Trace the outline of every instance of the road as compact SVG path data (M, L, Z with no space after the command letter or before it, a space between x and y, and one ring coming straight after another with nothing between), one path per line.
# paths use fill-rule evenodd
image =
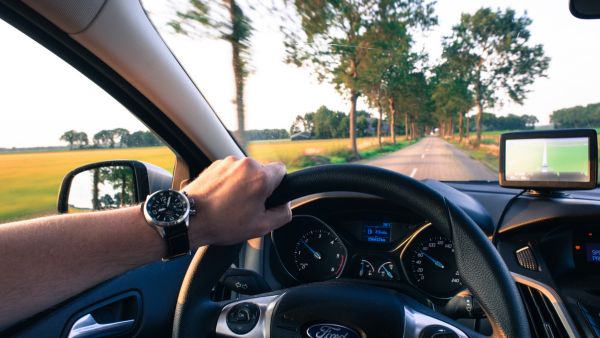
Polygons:
M497 173L491 170L483 164L471 158L463 152L441 138L429 136L412 145L397 151L373 160L365 161L368 164L378 166L397 171L417 179L423 179L428 178L447 181L480 180L498 180Z

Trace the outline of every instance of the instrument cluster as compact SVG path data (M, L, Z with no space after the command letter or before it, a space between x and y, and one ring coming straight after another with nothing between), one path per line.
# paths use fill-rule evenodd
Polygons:
M339 278L366 279L387 283L407 283L433 298L443 299L452 297L464 288L461 282L454 256L453 242L441 234L431 224L411 218L401 219L393 215L376 216L357 212L322 219L313 215L296 214L290 223L272 233L273 244L283 270L298 283L306 283L324 281Z

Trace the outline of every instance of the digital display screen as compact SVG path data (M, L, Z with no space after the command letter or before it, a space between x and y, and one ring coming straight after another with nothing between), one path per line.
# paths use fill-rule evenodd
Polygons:
M600 243L587 243L585 244L586 254L586 259L588 263L600 263Z
M374 243L389 243L391 240L391 235L392 223L382 222L384 223L372 224L363 224L362 229L362 240L367 242Z
M589 153L589 137L565 137L563 138L506 139L505 148L505 181L550 182L590 182Z

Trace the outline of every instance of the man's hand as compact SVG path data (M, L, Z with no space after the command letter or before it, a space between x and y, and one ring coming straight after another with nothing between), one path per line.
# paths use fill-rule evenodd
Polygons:
M279 184L286 173L286 167L280 163L274 163L263 165L252 159L248 158L237 159L230 156L223 160L216 161L197 178L183 189L192 198L196 201L197 214L191 217L189 233L191 246L195 247L208 244L224 245L242 242L250 238L259 237L289 222L292 214L289 204L284 205L270 209L265 209L265 201Z
M165 242L145 221L138 206L108 211L60 215L4 224L0 228L0 269L3 273L0 284L0 330L18 321L57 304L104 281L137 267L160 259L165 253ZM261 236L291 220L290 206L286 205L266 210L265 201L279 184L285 174L285 166L281 164L262 165L249 158L239 160L230 157L214 163L184 189L196 202L197 215L191 217L189 235L191 247L209 244L225 245L242 242L253 237Z

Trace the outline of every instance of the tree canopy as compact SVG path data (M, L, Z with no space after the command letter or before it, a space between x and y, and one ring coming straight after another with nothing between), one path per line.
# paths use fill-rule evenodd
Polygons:
M356 106L358 98L361 94L364 67L362 66L369 58L371 52L381 55L381 51L372 47L373 40L367 37L388 32L386 25L393 23L401 26L405 29L421 27L426 28L437 23L437 19L433 14L433 3L422 0L387 0L383 1L369 0L350 1L346 0L311 0L297 1L292 1L294 9L298 15L297 26L290 25L282 28L286 37L285 44L287 56L286 61L301 67L310 67L320 80L332 83L339 92L349 99L349 134L351 149L354 157L358 157L356 138Z
M117 145L122 148L127 147L141 147L160 146L164 144L150 131L138 131L131 133L126 128L114 128L116 129L102 130L93 135L93 148L113 148ZM84 132L78 132L74 130L68 130L59 139L69 143L70 149L74 149L74 145L77 145L80 149L89 147L88 135Z
M468 79L474 95L474 101L477 113L476 118L477 146L481 139L481 122L484 109L493 108L500 101L507 98L521 105L529 92L529 86L534 82L536 78L545 76L551 58L546 56L542 45L538 44L533 45L529 43L531 36L529 27L533 21L525 14L519 17L514 10L510 9L503 10L499 9L481 8L473 14L463 13L459 23L453 27L452 35L444 39L444 50L462 68L468 70Z
M312 138L320 139L339 138L347 138L349 133L349 119L347 114L339 111L335 111L330 109L325 106L322 106L314 112L310 112L297 116L290 129L291 134L295 134L301 132L306 132L310 134ZM375 130L373 125L378 123L368 112L360 110L356 112L357 118L357 128L356 132L359 137L366 136L373 136Z
M244 147L246 143L245 128L245 115L244 96L245 82L248 75L248 64L250 56L250 41L253 31L252 22L237 0L224 0L219 2L204 0L191 0L184 7L176 10L176 17L168 23L176 33L187 35L215 37L230 43L232 50L232 64L234 76L236 113L238 126L236 134L239 143Z
M69 145L70 149L73 149L76 144L80 149L86 146L87 146L89 142L87 134L83 132L78 132L74 130L69 130L62 134L60 138L61 141L66 141Z
M594 103L583 106L576 106L557 110L552 113L550 117L550 121L555 124L556 127L561 128L600 128L600 103Z

